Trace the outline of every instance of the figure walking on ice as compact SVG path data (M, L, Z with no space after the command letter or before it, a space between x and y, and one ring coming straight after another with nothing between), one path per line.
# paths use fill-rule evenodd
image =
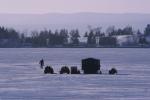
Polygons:
M42 70L44 65L44 60L42 58L39 63L41 68Z

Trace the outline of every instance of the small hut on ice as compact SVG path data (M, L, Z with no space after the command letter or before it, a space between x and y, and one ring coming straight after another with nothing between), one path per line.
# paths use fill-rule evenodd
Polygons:
M88 59L83 59L82 62L82 69L85 75L86 74L98 74L100 70L101 65L100 64L100 60L98 59L90 58L86 58Z

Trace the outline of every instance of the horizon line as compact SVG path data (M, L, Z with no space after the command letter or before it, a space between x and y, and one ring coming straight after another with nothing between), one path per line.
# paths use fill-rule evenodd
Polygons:
M19 13L15 12L0 12L0 14L21 14L19 15L23 14L27 14L36 15L40 15L53 14L89 14L87 13L92 14L150 14L150 13L136 12L113 12L115 13L109 12L52 12L38 13L27 13L17 12Z

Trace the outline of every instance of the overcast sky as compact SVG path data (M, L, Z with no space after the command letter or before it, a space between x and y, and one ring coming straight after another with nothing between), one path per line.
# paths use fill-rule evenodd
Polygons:
M150 0L0 0L0 13L66 13L83 12L93 12L110 13L150 13Z

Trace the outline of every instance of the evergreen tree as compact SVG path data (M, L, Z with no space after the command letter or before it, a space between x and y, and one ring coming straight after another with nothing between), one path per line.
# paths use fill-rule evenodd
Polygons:
M64 29L63 29L61 30L60 31L60 41L62 44L63 45L68 43L68 38L69 38L68 34L68 30Z
M70 33L71 38L70 36L71 44L76 45L80 44L79 43L79 39L80 35L79 36L79 32L76 28L76 30L71 30Z
M93 45L96 44L96 41L94 32L91 30L88 36L88 43L89 45Z
M144 31L144 35L147 35L145 36L150 35L150 24L148 24L145 29Z

